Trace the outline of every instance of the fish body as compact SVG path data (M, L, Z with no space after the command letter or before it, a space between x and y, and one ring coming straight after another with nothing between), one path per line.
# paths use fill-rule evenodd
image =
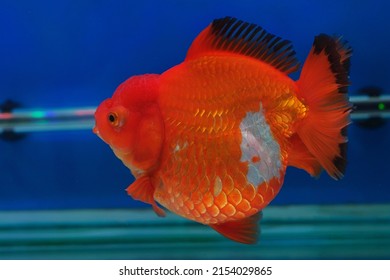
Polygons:
M164 216L164 211L158 204L179 215L209 226L230 239L244 243L256 243L261 212L274 198L282 186L287 166L294 166L305 170L313 176L318 176L323 168L335 179L341 178L345 170L346 127L349 122L350 107L347 97L349 58L352 50L338 39L324 35L317 36L297 82L287 75L299 68L289 42L268 33L260 27L229 17L214 21L194 41L182 63L159 75L151 74L132 77L120 85L112 97L101 104L95 113L96 123L94 131L111 146L114 152L132 172L136 180L126 191L134 198L151 204L158 215Z
M305 107L294 94L295 88L293 81L260 61L245 57L217 56L210 54L181 64L162 74L160 80L161 84L158 102L165 125L165 144L162 153L162 162L158 175L162 180L161 188L156 188L155 198L158 202L174 212L180 213L186 217L205 224L213 224L240 219L253 215L266 206L277 194L282 184L287 163L287 143L284 139L293 133L293 125L305 115Z

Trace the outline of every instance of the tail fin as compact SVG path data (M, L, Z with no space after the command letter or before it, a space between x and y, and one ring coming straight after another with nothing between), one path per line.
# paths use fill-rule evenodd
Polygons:
M353 50L342 42L340 38L332 37L322 34L315 38L311 51L306 60L303 67L300 78L297 82L298 90L298 96L301 100L308 108L307 116L297 129L297 135L309 152L327 172L333 179L338 179L342 178L345 172L346 164L346 152L347 146L346 127L350 123L349 116L352 107L348 101L347 91L349 83L349 68L350 64L349 59Z

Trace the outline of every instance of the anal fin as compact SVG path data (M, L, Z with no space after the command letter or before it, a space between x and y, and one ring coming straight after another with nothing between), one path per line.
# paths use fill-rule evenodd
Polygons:
M209 226L222 235L234 241L246 244L253 244L257 242L260 230L259 223L262 216L262 212L258 212L258 213L252 216L239 220L226 222L221 224L213 224Z
M126 189L127 192L133 199L141 201L152 205L153 209L157 215L161 217L165 217L166 215L164 210L158 206L155 200L154 199L154 193L155 189L153 185L148 176L143 176L139 178Z
M294 134L290 139L290 144L291 144L289 152L288 161L288 165L296 167L304 170L314 177L318 177L322 171L322 167L316 158L311 154L297 134Z

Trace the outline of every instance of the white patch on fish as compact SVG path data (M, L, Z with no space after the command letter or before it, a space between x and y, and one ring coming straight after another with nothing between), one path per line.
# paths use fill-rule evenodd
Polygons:
M247 180L256 187L264 182L269 182L272 178L276 177L280 179L280 170L282 166L280 157L281 155L280 147L278 143L274 138L267 122L266 121L261 104L259 112L248 112L240 124L240 128L242 136L242 141L240 146L242 154L240 161L248 163L248 172L246 176ZM251 160L255 157L259 157L261 161L254 162Z

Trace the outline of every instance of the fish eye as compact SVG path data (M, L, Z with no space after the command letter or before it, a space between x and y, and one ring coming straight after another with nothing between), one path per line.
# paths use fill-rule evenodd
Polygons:
M111 123L115 122L115 121L117 117L114 113L110 113L108 117L108 119Z
M114 112L110 112L108 115L108 121L114 126L118 126L119 124L119 119L118 114Z
M127 109L124 108L120 106L116 106L115 108L111 108L111 110L107 111L106 116L106 123L107 121L109 125L114 128L120 128L125 125L128 113Z

